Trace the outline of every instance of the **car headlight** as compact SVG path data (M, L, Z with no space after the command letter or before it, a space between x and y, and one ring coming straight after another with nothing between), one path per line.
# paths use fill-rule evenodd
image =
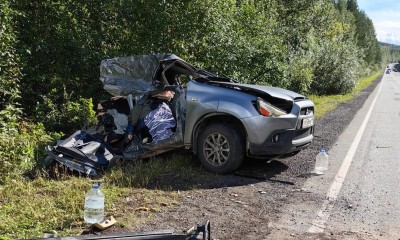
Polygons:
M277 117L280 116L288 114L284 111L278 108L273 106L269 103L260 98L257 98L257 109L258 111L261 115L270 117L271 116Z

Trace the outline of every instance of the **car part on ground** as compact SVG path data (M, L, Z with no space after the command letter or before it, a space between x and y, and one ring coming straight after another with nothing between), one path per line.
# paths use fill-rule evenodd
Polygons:
M166 240L211 240L211 228L210 221L206 221L204 224L195 226L192 227L183 233L176 233L172 230L166 230L150 232L141 232L137 233L135 232L121 233L103 234L92 234L76 236L63 237L59 237L52 235L48 237L42 238L37 238L34 240L82 240L107 239L130 240L141 240L150 239L155 240L159 239Z

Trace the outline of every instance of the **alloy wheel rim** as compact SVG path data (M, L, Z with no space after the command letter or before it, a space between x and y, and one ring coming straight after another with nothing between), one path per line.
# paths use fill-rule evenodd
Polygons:
M230 153L230 147L229 143L224 135L217 133L213 133L209 135L208 135L203 144L203 152L204 156L208 163L214 166L220 166L224 165L227 161L229 157Z

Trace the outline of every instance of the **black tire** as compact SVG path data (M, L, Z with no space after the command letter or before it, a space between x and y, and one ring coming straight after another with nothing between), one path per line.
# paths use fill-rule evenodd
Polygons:
M200 135L198 142L198 150L197 154L200 161L205 168L210 171L219 174L225 174L230 173L240 167L244 159L244 153L245 153L243 136L230 125L219 123L214 123L204 128Z

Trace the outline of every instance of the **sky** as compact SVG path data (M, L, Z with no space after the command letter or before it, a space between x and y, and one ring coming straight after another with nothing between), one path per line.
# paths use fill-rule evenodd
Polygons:
M366 14L372 21L374 25L378 41L399 45L400 47L400 0L359 0L357 1L359 9L364 11Z

